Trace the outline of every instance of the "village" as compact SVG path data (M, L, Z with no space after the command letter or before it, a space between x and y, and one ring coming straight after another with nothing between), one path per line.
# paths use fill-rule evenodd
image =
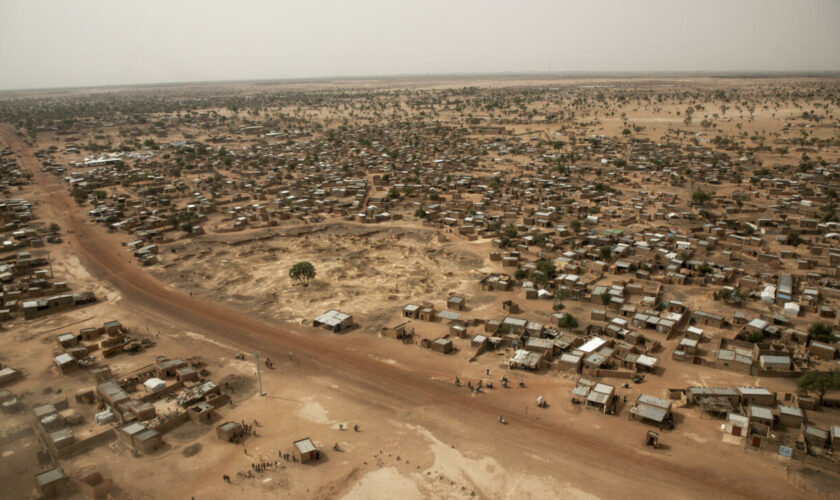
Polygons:
M512 487L492 471L510 470L530 496L590 498L622 486L632 498L646 491L646 481L629 479L647 466L680 498L709 495L707 479L725 496L834 497L840 480L840 338L840 219L836 213L840 186L840 85L832 78L637 78L606 79L383 81L341 84L239 84L0 97L0 279L2 283L0 373L2 475L15 497L70 498L279 496L370 498L389 488L407 497L506 497ZM602 461L631 470L598 486L583 479ZM552 463L564 467L562 483L542 483L534 477L552 477Z

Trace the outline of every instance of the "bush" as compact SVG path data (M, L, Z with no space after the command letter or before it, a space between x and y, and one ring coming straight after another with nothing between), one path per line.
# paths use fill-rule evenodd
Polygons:
M578 323L577 319L572 316L572 315L568 313L564 313L561 318L558 322L558 326L564 328L574 328L578 327Z
M704 204L711 200L712 194L708 192L698 189L692 193L692 201L697 204Z
M800 236L799 232L791 230L787 233L785 241L788 245L794 246L798 246L801 242Z
M824 342L833 342L833 328L828 324L820 322L812 324L808 329L809 336L812 340L816 340Z
M606 306L610 303L611 299L609 293L605 291L600 294L600 298L602 305Z

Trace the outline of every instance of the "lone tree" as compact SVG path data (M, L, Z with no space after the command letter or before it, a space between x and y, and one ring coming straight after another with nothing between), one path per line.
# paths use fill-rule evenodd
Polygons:
M578 328L578 323L577 319L572 316L571 314L567 313L563 313L562 317L558 321L558 326L562 328Z
M692 200L695 204L702 205L710 201L712 197L712 193L699 189L692 192Z
M807 392L816 394L820 397L818 402L821 406L825 395L828 391L840 389L840 372L814 372L808 372L798 379L797 384L799 388Z
M305 287L307 287L310 281L315 278L316 272L314 267L311 263L303 261L296 264L289 270L289 277L298 281Z

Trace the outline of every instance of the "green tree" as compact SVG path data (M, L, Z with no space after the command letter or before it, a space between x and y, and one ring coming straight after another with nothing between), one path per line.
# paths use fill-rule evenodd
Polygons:
M787 233L785 241L788 245L797 246L801 243L800 234L799 232L792 230Z
M601 260L605 261L609 261L609 260L611 256L611 248L609 245L605 245L600 247L599 252Z
M808 329L809 337L813 340L817 340L823 342L833 342L833 328L828 324L820 322L812 324Z
M578 328L578 323L577 319L572 316L571 314L567 313L563 313L562 317L558 321L558 326L562 328Z
M602 305L606 306L610 303L611 299L610 295L606 290L599 295Z
M692 192L692 201L696 204L702 205L706 203L712 199L712 193L708 192L699 189Z
M311 280L315 278L316 272L314 266L308 262L304 261L295 264L289 271L289 277L296 280L305 287L307 287Z
M505 238L510 239L512 239L516 237L518 233L517 232L515 228L512 224L506 224L502 230L502 234Z
M536 276L536 280L540 285L544 285L553 278L556 272L556 267L551 261L543 259L539 259L536 263L536 268L538 272Z
M797 384L800 389L809 393L817 394L819 398L818 403L822 404L825 394L830 391L840 389L840 372L819 372L814 371L806 373L798 379Z
M427 217L427 213L421 208L419 208L414 212L414 216L418 218L425 218Z
M573 232L576 233L580 232L581 228L581 223L579 220L575 219L570 222L570 227Z

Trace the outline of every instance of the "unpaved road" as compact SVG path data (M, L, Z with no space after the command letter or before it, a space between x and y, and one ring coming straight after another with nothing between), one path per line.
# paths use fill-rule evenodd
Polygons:
M739 497L796 498L807 494L792 486L785 478L781 468L745 454L743 458L720 460L701 449L670 450L668 454L655 454L616 442L609 429L595 435L571 428L560 421L549 421L511 416L511 406L498 398L470 398L450 384L432 381L430 374L441 371L431 366L412 366L410 354L407 360L408 369L372 362L369 356L331 341L330 337L293 325L276 326L254 319L225 305L190 296L157 280L129 260L126 249L118 244L120 236L107 234L102 227L85 222L86 208L77 206L58 179L40 171L40 165L28 146L18 138L11 125L1 124L0 135L20 156L23 166L33 171L35 183L41 188L42 214L55 216L63 229L73 231L65 236L92 275L109 282L121 293L124 307L140 311L192 331L236 345L247 351L259 351L281 360L291 352L300 360L300 373L333 376L346 391L380 409L423 408L426 413L439 412L442 419L460 421L459 434L490 444L499 455L516 463L516 454L528 452L549 458L556 467L557 475L581 489L600 496L640 498L654 496L705 498L714 497ZM510 424L502 427L495 420L499 414L505 414ZM638 424L633 428L640 441L646 427ZM625 422L617 426L616 433L624 433Z

